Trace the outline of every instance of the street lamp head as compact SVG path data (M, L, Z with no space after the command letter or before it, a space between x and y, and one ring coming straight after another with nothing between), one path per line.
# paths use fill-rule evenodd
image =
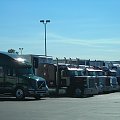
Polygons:
M46 24L48 22L50 22L50 20L46 20Z
M51 21L49 20L44 21L46 20L40 20L40 23L41 21L44 25L45 24L49 22Z
M23 48L19 48L19 50L23 50Z
M40 22L44 23L44 20L40 20Z

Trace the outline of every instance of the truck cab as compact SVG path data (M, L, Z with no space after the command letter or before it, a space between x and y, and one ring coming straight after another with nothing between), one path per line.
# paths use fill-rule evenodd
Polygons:
M69 82L68 87L68 93L71 94L75 95L76 96L91 96L98 93L98 91L95 84L95 80L94 77L86 75L85 72L86 71L82 68L81 68L74 66L67 66L67 69L65 70L68 74L67 73L66 80L64 76L64 78L66 81L69 81L68 84ZM61 78L63 79L63 77Z
M107 73L107 77L110 79L110 83L112 87L112 92L117 91L119 91L119 87L117 79L117 71L113 69L109 69L106 73Z
M95 77L95 81L99 92L97 93L102 93L111 92L112 91L112 87L110 83L110 77L106 76L104 71L102 69L98 68L97 68L91 67L93 68L87 68L88 73L87 71L87 73Z
M5 94L14 96L19 100L21 100L28 96L31 96L37 98L35 99L39 99L44 96L47 95L48 91L48 88L45 79L41 77L36 76L33 74L33 70L32 65L23 58L16 54L4 52L0 52L0 94Z

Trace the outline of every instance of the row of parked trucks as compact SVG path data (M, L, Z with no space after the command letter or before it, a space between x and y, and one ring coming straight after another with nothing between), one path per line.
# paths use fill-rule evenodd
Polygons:
M120 85L119 76L116 76L116 70L114 69L109 69L108 67L102 66L100 68L98 67L83 65L68 64L64 63L59 63L59 61L56 57L56 63L53 63L52 58L50 57L38 56L30 55L28 55L23 57L29 57L29 59L35 69L35 74L42 77L46 80L47 86L48 86L50 95L54 93L57 95L64 94L68 96L78 97L87 96L92 96L96 94L108 93L116 91L119 91L120 87Z
M38 99L47 95L59 95L63 94L67 96L77 97L92 96L98 94L107 93L117 91L119 91L120 87L120 77L115 75L117 74L116 69L108 69L107 67L103 66L101 68L88 65L77 65L73 64L59 63L58 59L56 59L56 63L53 63L53 59L50 57L41 56L35 55L22 55L22 56L14 54L4 52L0 52L0 94L10 94L14 96L19 100L23 99L27 96L31 96L36 98L37 99Z
M37 75L44 77L47 81L47 84L49 88L56 88L57 94L60 94L60 91L66 90L65 91L64 93L68 94L67 95L79 97L82 96L91 96L95 94L98 94L111 92L118 91L119 89L118 81L116 76L114 76L115 72L114 70L107 71L103 71L103 70L99 68L95 68L91 66L84 66L84 68L80 66L71 65L63 64L57 64L59 65L53 64L42 64L44 63L40 64L39 65L37 72Z

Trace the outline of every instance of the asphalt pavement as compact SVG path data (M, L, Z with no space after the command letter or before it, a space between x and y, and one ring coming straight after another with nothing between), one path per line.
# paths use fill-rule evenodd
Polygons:
M107 94L101 95L97 95L93 97L85 98L69 98L65 97L57 98L43 98L40 100L36 100L32 98L26 98L26 100L22 101L16 101L16 99L11 97L9 98L4 97L0 97L0 120L120 120L120 92L118 92L116 93Z

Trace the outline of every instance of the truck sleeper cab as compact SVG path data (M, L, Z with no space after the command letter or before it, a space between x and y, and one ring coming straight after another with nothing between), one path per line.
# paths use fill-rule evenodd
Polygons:
M40 97L47 95L48 91L48 90L45 79L40 77L35 76L33 73L32 65L18 55L16 54L4 52L0 52L0 93L3 94L9 94L16 97L19 100L21 100L28 96L31 96L37 98L35 99L40 99Z

